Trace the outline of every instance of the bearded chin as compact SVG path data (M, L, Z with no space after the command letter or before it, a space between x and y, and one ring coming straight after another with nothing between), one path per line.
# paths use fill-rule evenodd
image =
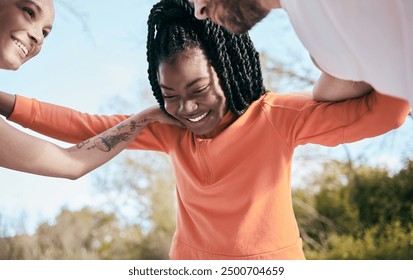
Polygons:
M223 26L231 32L240 34L248 32L249 30L268 15L269 11L266 11L260 8L255 6L249 10L248 7L243 7L239 6L235 11L231 13L227 12L227 14L220 20L223 24Z

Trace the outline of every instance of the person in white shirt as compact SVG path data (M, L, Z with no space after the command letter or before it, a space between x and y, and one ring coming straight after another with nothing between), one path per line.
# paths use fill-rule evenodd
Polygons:
M413 1L408 0L277 0L188 0L194 5L196 18L201 19L209 18L213 21L224 26L230 31L238 33L246 32L262 19L273 9L282 8L287 12L297 35L310 54L317 67L321 70L322 74L313 91L314 99L322 101L336 101L359 96L360 92L369 92L368 85L382 93L402 98L413 104ZM342 80L332 79L333 76Z

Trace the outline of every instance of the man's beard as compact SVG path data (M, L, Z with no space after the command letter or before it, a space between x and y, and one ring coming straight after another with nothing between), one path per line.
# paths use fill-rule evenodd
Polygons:
M268 15L269 11L265 10L261 7L251 1L246 0L242 1L235 1L233 0L226 3L226 8L224 8L225 14L222 18L219 18L219 20L225 28L234 33L244 33L249 31L253 26L259 22Z

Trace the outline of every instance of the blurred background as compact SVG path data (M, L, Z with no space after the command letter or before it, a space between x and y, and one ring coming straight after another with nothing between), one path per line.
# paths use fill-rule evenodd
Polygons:
M0 259L167 259L170 241L175 228L175 211L174 182L168 157L154 152L126 151L106 165L75 181L31 175L0 168ZM413 130L413 120L409 117L402 127L382 136L332 148L310 145L302 146L296 149L292 174L292 192L294 207L308 259L413 259ZM147 29L146 19L155 0L141 0L105 1L55 0L56 18L52 34L47 38L41 54L15 72L0 70L1 90L69 107L84 112L100 114L133 113L155 104L147 78L145 49ZM310 90L319 73L293 31L287 16L283 11L274 11L249 33L261 55L266 88L276 92L287 93ZM65 147L70 145L26 131Z

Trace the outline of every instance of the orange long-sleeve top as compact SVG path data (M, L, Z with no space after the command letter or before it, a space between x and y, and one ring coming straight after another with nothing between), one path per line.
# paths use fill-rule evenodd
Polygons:
M171 158L176 181L177 209L176 229L170 251L170 259L304 259L301 239L293 210L290 185L291 167L294 148L298 145L310 143L332 146L382 134L398 127L404 122L410 109L406 101L376 93L357 99L334 103L321 103L297 94L285 95L267 93L254 102L242 116L235 118L231 113L227 113L210 138L198 137L188 130L179 127L155 123L148 125L130 146L131 149L155 150L167 153ZM71 142L80 142L105 130L126 119L128 115L101 116L82 113L70 109L17 96L14 112L9 119L31 129L61 140Z

